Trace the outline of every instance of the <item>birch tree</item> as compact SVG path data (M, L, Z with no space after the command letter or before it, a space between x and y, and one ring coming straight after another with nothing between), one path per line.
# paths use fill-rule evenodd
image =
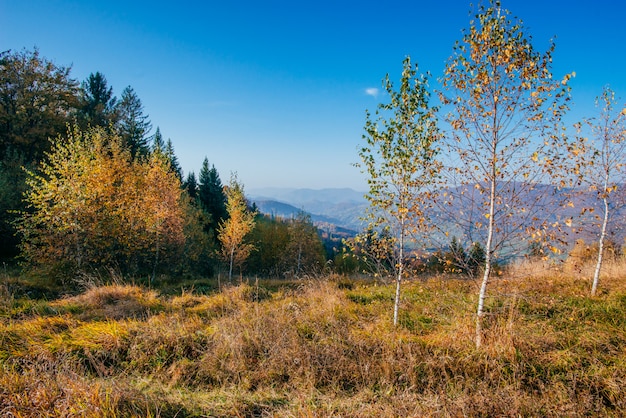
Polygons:
M75 128L53 141L52 149L36 171L29 171L25 196L28 209L21 213L17 229L23 239L21 245L22 257L32 265L64 264L73 269L81 270L114 265L126 271L139 272L149 265L154 276L158 265L167 259L176 259L184 244L183 225L184 205L178 180L167 168L164 158L155 154L150 161L134 160L118 135L109 133L101 128L93 128L83 132Z
M442 79L443 89L441 96L443 103L452 109L446 118L451 127L450 134L451 159L455 164L450 172L449 189L445 199L450 206L460 209L454 216L462 224L471 241L482 242L485 253L484 266L477 307L475 343L478 348L481 344L485 297L494 262L499 255L519 251L518 245L532 235L545 237L554 220L552 214L543 211L555 188L544 184L552 179L559 179L557 187L566 185L564 178L559 178L559 173L565 171L565 157L559 153L567 145L561 122L562 115L567 111L569 74L561 80L552 79L551 66L554 42L545 53L536 52L521 20L511 17L509 11L502 9L498 1L491 1L488 7L482 5L460 42L456 43Z
M598 251L590 295L595 296L597 291L603 260L606 241L609 230L609 222L611 214L617 205L623 204L624 190L626 179L626 107L622 109L615 109L615 93L609 87L605 87L601 96L596 99L596 106L600 108L600 116L596 119L592 119L585 121L591 131L591 137L587 146L587 152L583 159L587 162L587 171L583 178L589 190L595 194L602 207L602 213L598 217L600 221L598 240Z
M246 236L251 232L255 224L255 213L248 210L247 203L242 185L238 181L236 174L232 174L229 184L225 191L227 200L226 207L229 218L221 222L217 231L219 240L222 246L221 253L224 260L228 263L229 269L228 277L229 283L232 283L232 274L234 266L240 266L247 258L255 246L245 241Z
M393 324L397 326L401 291L401 284L405 274L407 245L414 240L416 232L427 229L425 210L429 188L438 174L440 164L436 158L440 136L435 115L435 110L429 103L428 81L426 76L417 74L418 68L411 65L410 56L404 60L400 88L396 92L388 74L383 81L383 85L389 97L389 103L380 104L376 111L374 121L367 111L364 138L365 144L359 152L362 162L357 164L368 176L369 191L366 196L370 204L367 217L370 223L369 230L390 233L394 245L395 289Z

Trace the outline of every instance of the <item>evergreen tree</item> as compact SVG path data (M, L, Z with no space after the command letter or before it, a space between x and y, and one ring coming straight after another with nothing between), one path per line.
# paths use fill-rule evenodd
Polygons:
M479 272L480 268L484 265L486 256L485 251L482 245L478 242L474 242L471 247L469 253L467 257L467 266L470 274L475 275Z
M105 76L99 72L89 74L89 77L82 83L81 112L80 112L82 121L85 125L106 127L117 122L117 99L113 95L113 88L108 86Z
M148 115L144 115L144 110L141 101L132 88L129 86L123 91L118 108L119 121L118 122L118 132L122 139L129 148L133 158L142 157L147 157L149 153L148 134L152 127Z
M164 150L164 154L166 158L169 163L170 169L176 175L181 182L183 177L182 169L180 165L177 157L175 153L171 139L168 139Z
M160 152L164 152L165 148L165 143L159 127L157 127L155 133L152 138L153 142L151 151L154 152L158 151Z
M228 214L226 208L226 196L218 173L214 166L209 167L208 159L205 156L200 173L199 178L198 196L202 206L211 217L208 228L215 229L219 223L227 218Z
M198 198L198 183L194 172L189 172L184 182L183 187L187 192L192 201L195 202Z
M464 248L456 237L453 237L450 243L449 248L444 257L445 271L452 273L465 273L467 270L467 255Z

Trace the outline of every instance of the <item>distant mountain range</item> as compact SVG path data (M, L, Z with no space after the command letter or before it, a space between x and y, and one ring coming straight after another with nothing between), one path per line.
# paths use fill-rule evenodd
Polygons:
M247 195L251 202L255 202L260 211L265 214L287 218L296 217L301 210L309 214L314 223L319 229L336 235L351 236L363 230L365 225L361 219L368 205L363 193L347 188L331 188L318 190L308 189L264 188L250 190ZM544 193L549 186L541 186L527 197L531 200L538 198L535 194L546 195L541 203L550 213L560 212L561 221L566 218L573 217L579 229L584 229L578 233L569 233L564 237L570 244L578 238L583 238L588 242L595 240L598 232L597 227L589 227L598 222L597 216L602 212L592 193L575 193L570 206L559 209L556 202L563 199L561 192ZM441 226L447 224L450 233L460 233L456 217L469 209L468 204L461 199L448 208L447 214L440 213L437 217ZM611 229L615 235L611 237L621 244L626 236L625 226L626 222L626 205L614 209L611 215ZM582 207L595 208L595 212L579 217ZM469 199L475 191L468 189L464 195Z
M313 221L321 230L333 229L352 236L363 228L359 217L363 215L368 203L364 197L364 193L347 188L309 189L265 188L251 190L247 193L250 201L255 202L260 211L265 214L288 218L295 217L299 212L303 211L311 215Z

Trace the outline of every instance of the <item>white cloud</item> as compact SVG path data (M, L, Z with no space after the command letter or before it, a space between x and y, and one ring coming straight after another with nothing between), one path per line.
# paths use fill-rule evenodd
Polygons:
M378 93L379 93L379 89L377 88L370 87L365 89L365 94L369 95L373 97L377 97Z

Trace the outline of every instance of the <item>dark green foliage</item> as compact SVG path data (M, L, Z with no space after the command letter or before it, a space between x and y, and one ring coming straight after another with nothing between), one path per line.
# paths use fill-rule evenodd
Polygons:
M256 220L255 227L250 235L250 241L254 243L256 250L249 257L248 261L249 271L253 273L268 277L280 277L283 273L281 265L284 252L289 240L289 228L287 224L280 219L265 215L258 215Z
M25 164L23 157L17 151L11 151L6 154L0 162L0 260L10 259L18 254L17 245L20 243L15 235L16 231L13 224L17 217L16 211L26 209L22 201L22 194L26 188L25 179L27 174L22 168Z
M180 165L177 157L175 153L171 139L168 139L166 143L165 150L165 155L169 163L171 171L177 175L178 179L182 181L182 169Z
M419 270L434 273L448 273L466 275L472 277L478 273L484 264L485 260L485 251L480 243L475 242L466 250L457 238L453 237L447 249L438 251L433 254L424 262ZM495 269L498 265L494 262Z
M162 152L165 148L165 143L159 127L157 126L155 133L152 138L153 144L152 142L152 147L151 151L154 152L158 150L158 151Z
M78 103L78 83L70 77L70 68L58 66L39 55L39 50L34 51L6 52L0 53L0 259L9 259L16 254L18 241L14 234L12 223L15 218L14 212L26 209L20 197L25 189L25 173L21 166L34 166L50 148L49 139L65 132L67 123L74 117Z
M121 100L118 106L118 131L120 136L129 148L133 158L144 158L148 156L150 150L148 142L148 134L152 127L148 115L144 114L143 106L140 99L132 88L129 85L122 93Z
M199 177L198 195L202 208L209 214L211 218L208 225L210 229L215 230L221 221L227 219L226 202L226 197L221 180L217 171L214 166L209 167L208 159L205 157L202 166Z
M70 77L70 68L58 66L39 55L39 51L36 48L33 52L25 51L13 53L9 51L0 54L0 160L9 154L9 149L23 156L26 163L36 161L50 148L49 139L65 132L67 123L70 122L78 104L78 83Z
M486 255L483 246L478 242L474 242L470 248L466 263L467 265L468 271L474 274L478 273L479 269L484 265Z
M448 272L457 273L463 273L467 271L467 255L464 249L455 236L453 237L450 244L448 251L444 254L444 264Z
M113 94L113 88L108 85L105 76L99 72L91 74L82 84L81 110L80 115L83 126L102 127L107 127L116 123L118 118L117 111L117 99Z
M183 183L183 187L187 192L190 198L195 202L198 197L198 185L195 173L194 172L190 172Z

